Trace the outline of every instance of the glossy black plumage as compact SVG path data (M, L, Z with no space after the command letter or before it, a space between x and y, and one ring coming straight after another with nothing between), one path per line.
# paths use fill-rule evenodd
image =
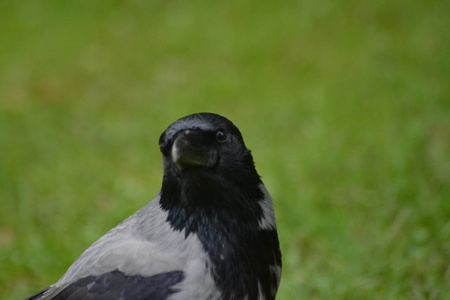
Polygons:
M255 168L251 154L246 148L239 130L225 118L212 114L200 114L193 120L184 120L171 126L160 139L161 150L165 154L165 148L170 147L177 133L183 128L194 131L200 131L203 136L203 144L208 144L212 151L216 151L220 164L211 168L195 168L178 177L179 171L170 159L166 159L164 167L165 173L162 188L161 204L163 209L169 212L169 221L176 230L184 230L187 234L196 233L209 255L215 267L214 279L224 298L244 299L247 295L249 300L257 299L261 288L266 300L271 298L271 290L275 281L271 270L265 266L270 265L281 266L281 257L276 230L261 230L258 223L262 216L263 212L258 202L265 198L260 188L262 182ZM219 130L230 134L228 143L214 141L214 137ZM195 124L199 121L210 126L201 127ZM183 202L183 198L195 200Z
M79 299L88 300L132 299L140 300L141 299L163 300L176 291L173 286L180 282L184 276L182 271L174 271L160 274L149 277L145 277L137 275L132 276L128 276L119 271L115 271L95 276L90 276L82 278L74 282L53 298L55 300L75 300Z

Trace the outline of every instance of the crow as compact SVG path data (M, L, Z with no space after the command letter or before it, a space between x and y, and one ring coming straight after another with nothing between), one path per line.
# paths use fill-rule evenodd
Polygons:
M160 137L159 144L163 157L163 177L161 189L152 201L103 236L87 249L69 268L59 281L27 299L152 299L156 300L169 299L233 299L238 300L275 299L281 276L281 255L272 200L255 168L251 152L246 148L241 133L233 123L224 117L211 113L197 113L181 118L169 126Z

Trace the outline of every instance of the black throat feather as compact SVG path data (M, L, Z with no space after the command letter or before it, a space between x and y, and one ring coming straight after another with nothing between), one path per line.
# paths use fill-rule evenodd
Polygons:
M188 170L181 176L176 176L170 170L166 170L161 193L161 207L168 212L168 220L173 228L180 231L185 230L186 236L193 233L197 235L213 264L213 276L216 284L222 293L223 299L257 299L261 290L266 299L273 299L273 289L276 284L275 274L271 271L269 266L280 265L281 261L276 230L260 230L259 222L263 216L263 212L259 202L265 197L259 186L262 183L252 164L251 168L237 168L223 169L218 172L207 169L194 169Z

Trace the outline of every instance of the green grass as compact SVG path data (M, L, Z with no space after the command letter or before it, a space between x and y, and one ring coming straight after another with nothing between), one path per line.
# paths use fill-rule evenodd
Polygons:
M254 156L256 165L275 201L284 264L279 299L443 299L450 298L450 62L448 52L450 48L450 3L443 1L243 1L12 1L0 2L0 299L20 299L56 281L79 254L105 232L149 201L160 188L162 172L158 141L160 133L177 118L204 110L225 115L237 124Z

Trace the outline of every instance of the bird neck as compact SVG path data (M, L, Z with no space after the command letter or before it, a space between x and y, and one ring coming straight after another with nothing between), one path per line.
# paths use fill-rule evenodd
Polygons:
M214 279L225 299L240 298L256 299L262 286L269 290L273 280L268 266L277 264L277 257L273 254L279 251L278 239L276 230L264 230L259 227L259 222L264 214L259 202L264 198L264 194L260 187L261 181L258 175L250 177L235 176L226 180L201 172L193 176L183 176L183 181L169 177L164 177L161 195L161 207L168 212L168 220L173 228L185 232L186 236L196 234L214 265ZM270 299L270 292L265 290L266 299ZM236 178L242 179L237 182Z

